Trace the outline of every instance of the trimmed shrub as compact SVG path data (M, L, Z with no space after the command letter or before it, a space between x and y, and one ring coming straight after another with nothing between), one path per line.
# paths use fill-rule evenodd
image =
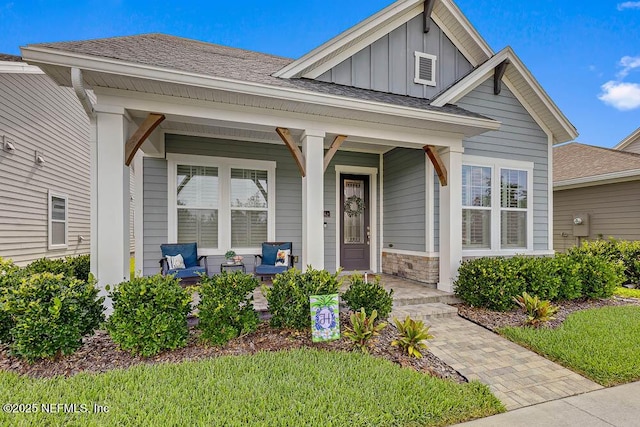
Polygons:
M454 291L456 295L469 305L487 308L498 311L506 311L514 307L513 298L523 292L526 286L525 280L518 270L518 262L514 262L504 258L485 258L463 261L458 271L458 278L454 283Z
M534 295L544 300L552 300L557 298L560 292L560 288L562 285L562 279L558 276L556 267L552 258L546 257L530 257L518 256L504 261L508 263L513 263L518 270L518 273L525 283L525 289L529 294Z
M9 289L13 288L20 283L21 271L19 267L14 265L11 260L6 260L0 257L0 343L10 343L10 332L15 323L9 314L6 309L6 302L9 297Z
M33 274L46 273L51 273L55 275L60 274L67 276L73 276L73 272L68 263L62 258L57 259L41 258L31 263L25 267L25 273L29 275Z
M341 282L338 278L338 272L332 274L324 270L315 270L310 267L304 273L294 268L283 273L276 275L271 288L263 287L263 291L267 299L269 310L272 315L270 322L271 326L278 328L291 328L299 330L309 329L310 325L310 306L309 297L313 295L337 294Z
M90 270L90 255L78 255L80 256L68 257L65 258L65 262L69 267L70 273L80 280L87 281L89 280Z
M180 285L178 280L171 276L164 277L158 274L154 276L137 278L116 285L109 295L113 301L113 312L106 325L112 339L123 349L146 357L154 355L164 350L180 348L187 344L188 334L187 317L191 308L191 293L189 289L183 289Z
M569 257L578 265L578 275L581 285L582 295L589 298L606 298L612 296L615 288L621 285L624 281L624 265L620 262L612 262L600 256L591 255L587 253L576 252L570 253Z
M580 271L580 265L575 262L574 258L566 254L558 253L552 260L552 267L554 270L556 275L561 281L557 298L559 300L570 300L580 298L582 297L582 284L579 273Z
M342 299L352 311L356 312L363 308L367 316L371 316L375 309L380 319L386 319L391 312L393 303L393 290L386 291L380 282L380 278L376 275L374 280L366 283L363 275L355 274L350 277L350 285L346 292L342 295Z
M572 248L567 252L570 254L578 254L596 256L615 263L620 261L624 266L624 277L625 283L629 283L636 284L640 283L640 241L620 241L612 238L607 240L584 241L580 246Z
M13 353L30 361L62 354L70 354L80 347L82 336L93 332L103 320L102 307L103 298L98 298L98 291L93 282L85 282L63 274L39 273L21 279L20 283L6 289L4 301L4 308L14 323L10 331L10 348Z
M223 345L233 338L256 330L259 322L259 317L253 306L253 292L259 285L258 280L252 275L237 271L232 273L223 272L222 274L211 277L205 277L200 281L201 285L199 289L200 299L198 316L199 320L198 328L202 331L201 339L215 345Z

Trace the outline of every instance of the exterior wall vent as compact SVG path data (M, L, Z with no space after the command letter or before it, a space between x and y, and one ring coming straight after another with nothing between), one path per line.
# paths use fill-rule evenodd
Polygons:
M436 63L437 57L434 55L415 51L415 72L414 83L432 86L436 86Z

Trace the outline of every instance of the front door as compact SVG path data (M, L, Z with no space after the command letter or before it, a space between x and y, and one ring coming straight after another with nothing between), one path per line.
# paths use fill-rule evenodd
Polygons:
M370 224L369 189L369 176L355 175L340 175L340 213L341 217L340 238L340 264L346 271L365 271L370 269Z

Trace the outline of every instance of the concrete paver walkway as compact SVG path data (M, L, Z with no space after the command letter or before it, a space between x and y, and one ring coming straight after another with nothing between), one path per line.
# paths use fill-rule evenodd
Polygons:
M566 427L598 427L602 426L633 427L640 425L640 381L620 386L601 390L527 407L494 416L459 424L460 426L479 427Z
M476 379L488 385L494 394L502 401L506 408L510 410L600 389L601 386L573 372L499 336L478 325L459 317L432 320L430 331L435 338L428 343L431 352L470 380Z

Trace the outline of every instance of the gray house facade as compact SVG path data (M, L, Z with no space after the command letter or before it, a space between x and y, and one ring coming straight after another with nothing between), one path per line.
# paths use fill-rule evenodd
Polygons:
M136 166L136 262L145 275L157 273L161 243L197 241L201 253L209 255L210 271L215 271L229 248L251 260L263 241L290 241L301 262L296 266L391 273L450 290L461 260L481 255L547 254L553 251L552 218L552 146L575 138L576 132L510 47L495 54L452 1L401 0L296 60L156 34L87 41L31 45L22 49L26 60L43 68L59 85L74 87L82 99L82 90L93 89L97 103L84 102L97 142L93 158L95 217L108 210L116 220L96 226L98 259L91 265L102 285L122 280L121 233L127 226L128 198L122 196L131 163ZM124 137L139 134L138 140Z

